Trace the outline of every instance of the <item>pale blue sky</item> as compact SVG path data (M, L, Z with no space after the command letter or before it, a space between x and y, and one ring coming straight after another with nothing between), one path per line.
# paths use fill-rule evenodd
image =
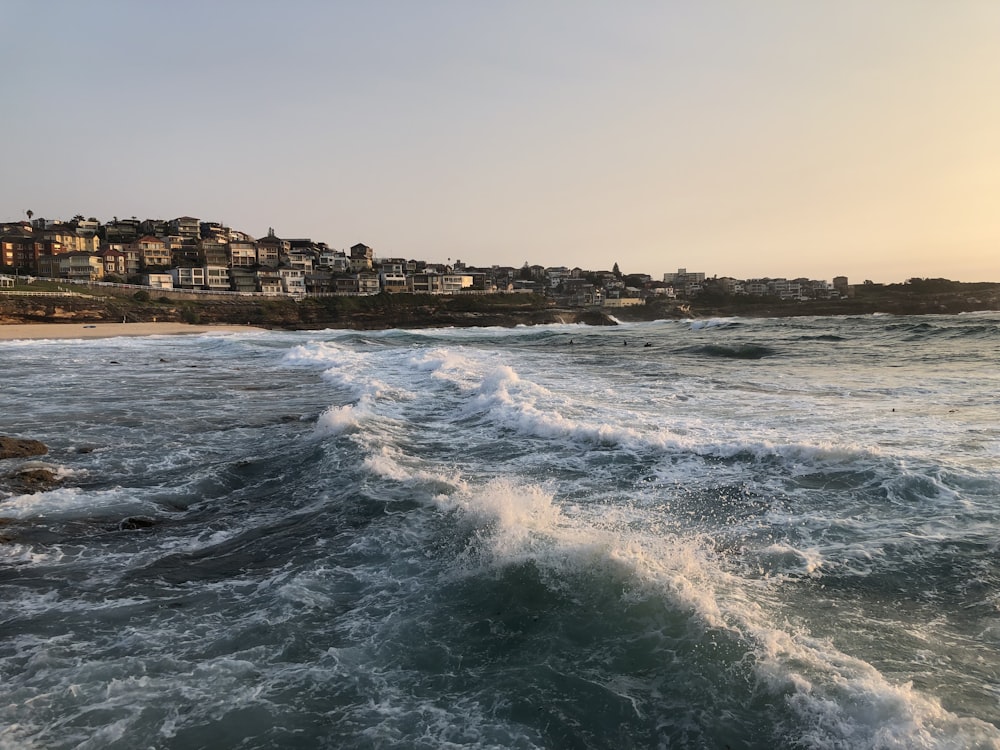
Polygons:
M3 103L0 220L16 220L30 207L38 217L197 216L261 235L272 225L281 237L311 237L341 248L363 241L382 255L475 263L566 265L650 273L657 277L680 266L714 275L833 277L897 282L913 275L1000 281L1000 3L989 0L758 0L704 0L685 2L185 2L0 0L0 93Z

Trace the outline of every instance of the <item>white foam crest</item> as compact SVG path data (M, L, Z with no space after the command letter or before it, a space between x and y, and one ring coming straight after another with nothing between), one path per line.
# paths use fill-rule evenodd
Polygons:
M378 476L402 483L427 483L450 489L461 489L467 486L461 478L457 471L452 476L448 476L416 467L405 466L403 453L391 446L383 445L366 457L363 463L365 469Z
M600 445L617 446L638 452L689 453L704 457L732 458L749 453L756 461L779 457L793 462L800 461L807 465L802 470L812 470L816 464L838 464L879 457L880 448L849 444L838 444L828 441L781 443L763 439L749 440L720 440L710 435L702 437L682 437L660 418L643 420L641 416L618 409L610 415L614 421L595 421L594 416L604 417L595 407L570 403L539 385L524 379L510 366L502 365L486 372L474 392L468 408L485 414L500 426L530 436L545 438L558 438ZM587 410L593 417L574 417L571 413Z
M137 501L132 493L127 493L120 487L98 491L87 491L74 487L66 487L30 494L17 495L0 502L0 518L17 519L21 520L35 518L70 518L89 517L99 514L115 513L125 515L140 513L155 513L159 507L152 503Z
M349 349L332 342L324 342L310 341L305 344L297 345L288 350L283 356L282 361L289 364L298 365L326 365L352 356L353 352Z
M474 388L476 379L479 375L480 365L466 356L447 349L434 349L412 356L408 361L409 366L416 371L430 373L433 378L455 384L466 389Z
M892 684L868 662L843 654L827 642L775 628L750 626L758 645L755 671L759 680L771 691L785 694L785 703L800 721L800 744L816 748L858 748L912 750L916 748L955 749L973 747L1000 748L1000 734L995 727L979 720L959 717L943 708L937 699L916 691L910 683Z
M724 571L702 539L665 533L663 529L637 529L603 508L600 515L586 516L581 510L568 515L555 501L552 495L538 486L520 486L503 478L479 487L436 498L440 508L457 513L475 529L464 557L466 567L503 566L531 560L545 573L558 575L583 570L609 572L631 582L632 596L646 596L650 590L664 594L706 628L727 631L748 642L755 657L755 671L763 687L783 697L798 721L803 746L822 748L1000 748L1000 731L985 722L959 717L943 708L937 700L919 692L910 684L893 684L866 661L841 653L834 645L776 623L773 609L754 600L759 594L749 582ZM817 553L775 546L770 551L776 555L791 555L800 568L819 570L823 562Z
M787 544L775 543L758 551L755 555L758 563L768 574L783 573L818 575L826 560L817 548L799 549Z
M40 552L36 546L4 541L2 532L0 532L0 563L6 564L28 564L33 565L45 563L54 564L59 562L65 555L58 546L49 546Z
M406 390L394 387L372 376L373 371L378 369L371 355L346 348L331 342L312 342L294 347L285 354L283 361L292 365L313 366L323 367L322 376L325 380L343 388L358 398L369 396L375 399L388 399L405 400L411 397Z
M475 570L479 565L504 566L531 560L545 572L558 575L595 571L655 586L710 627L728 627L715 600L714 589L705 571L717 576L725 575L706 563L704 546L699 539L634 529L626 518L605 507L597 514L589 515L575 505L571 514L565 513L548 491L535 485L520 486L508 479L498 478L484 485L435 498L440 509L459 512L463 522L473 527L473 542L464 555L468 570Z
M688 322L690 330L700 330L727 326L740 320L736 317L718 317L720 318L698 319L693 319Z
M530 435L549 438L560 437L602 444L622 444L635 445L644 442L641 433L635 429L606 423L594 424L568 418L555 408L541 409L534 404L540 399L552 397L550 393L541 386L521 379L511 366L503 365L492 370L484 376L472 401L472 408L485 412L502 426ZM655 438L649 441L664 448L667 443Z
M373 413L372 406L372 398L364 397L356 404L349 404L341 406L332 406L322 412L318 418L314 431L318 436L333 436L357 429L365 420L371 418Z

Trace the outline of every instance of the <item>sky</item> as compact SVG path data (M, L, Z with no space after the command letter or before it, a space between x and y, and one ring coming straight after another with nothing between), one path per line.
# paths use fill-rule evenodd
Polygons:
M993 0L631 0L626 3L558 0L236 1L0 0L0 221L19 220L29 208L37 218L196 216L260 236L308 237L342 249L363 241L379 256L479 265L545 265L651 274L655 278L679 268L721 276L903 281L914 276L1000 282L1000 3Z

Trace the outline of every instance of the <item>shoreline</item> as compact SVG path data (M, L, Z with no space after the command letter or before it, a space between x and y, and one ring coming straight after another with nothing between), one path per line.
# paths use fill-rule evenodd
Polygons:
M143 323L48 323L0 324L0 341L62 339L90 339L163 335L186 335L208 333L262 332L268 329L243 325L198 325L169 322Z

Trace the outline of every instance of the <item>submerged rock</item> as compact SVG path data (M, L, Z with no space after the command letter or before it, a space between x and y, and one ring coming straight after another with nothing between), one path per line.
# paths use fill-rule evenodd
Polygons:
M43 443L37 440L18 438L7 436L0 436L0 459L29 457L32 456L44 455L48 453L48 447Z
M122 531L130 531L149 528L156 525L157 521L151 518L142 516L131 516L122 520L118 525L118 529Z
M60 483L62 479L51 470L43 468L28 468L7 476L7 482L10 488L23 494L40 492L45 491Z

